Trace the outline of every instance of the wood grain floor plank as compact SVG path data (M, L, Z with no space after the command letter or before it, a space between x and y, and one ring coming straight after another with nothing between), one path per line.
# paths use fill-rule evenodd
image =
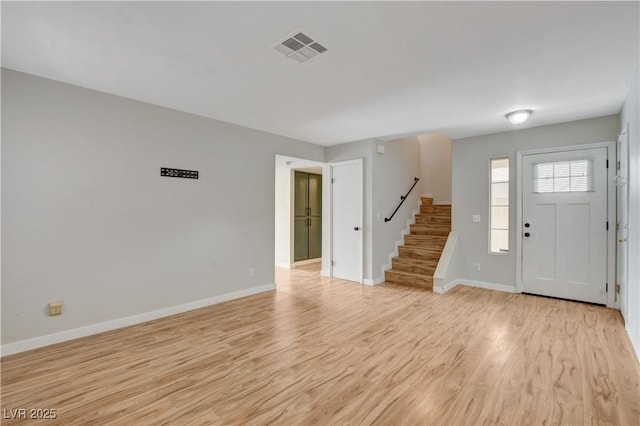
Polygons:
M182 425L203 424L390 424L417 425L640 424L640 368L618 312L597 306L520 294L504 293L460 286L443 295L396 285L371 287L319 276L317 264L296 270L277 270L277 290L1 359L2 407L6 413L18 408L56 408L58 416L46 424ZM34 419L3 419L2 424L44 424Z

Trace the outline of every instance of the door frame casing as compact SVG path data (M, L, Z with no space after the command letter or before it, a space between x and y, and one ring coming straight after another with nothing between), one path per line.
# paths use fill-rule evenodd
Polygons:
M620 281L620 276L616 275L616 284L619 284L621 288L620 297L616 302L616 307L621 311L623 318L627 321L629 303L628 280L629 263L628 246L628 227L626 234L627 240L624 244L627 244L626 251L626 258L616 258L616 273L620 267L625 267L624 281ZM626 192L626 224L627 228L629 224L629 123L625 122L621 130L616 139L616 148L618 148L620 138L624 136L624 145L626 145L624 149L626 168L625 184L621 187L616 184L616 196L618 197L619 193ZM618 150L616 158L619 164L623 160L621 150ZM619 174L617 163L616 168L616 181ZM616 242L616 254L618 250L618 242ZM616 225L616 235L618 233ZM626 264L621 265L622 261ZM615 219L618 220L618 214ZM615 207L618 207L617 202Z
M522 216L523 210L523 156L530 155L581 150L595 148L606 148L609 165L607 172L607 219L609 223L609 228L607 234L607 275L608 289L606 299L606 306L612 308L617 307L615 300L616 266L616 238L615 225L617 221L616 208L616 188L615 181L616 169L615 165L616 157L616 141L611 141L593 143L518 151L516 153L516 222L515 226L516 246L516 293L522 293L523 251L522 245L523 241L523 220Z
M333 189L334 167L355 164L359 165L359 175L361 176L363 184L359 189L358 199L360 200L360 217L359 217L361 232L359 232L359 256L360 260L359 271L359 278L358 282L362 284L364 277L364 191L364 165L363 158L338 161L328 163L329 177L327 184L330 193L328 210L330 211L328 227L329 226L330 243L328 251L328 276L333 278L333 247L335 243L333 224L334 209L335 207L333 196Z

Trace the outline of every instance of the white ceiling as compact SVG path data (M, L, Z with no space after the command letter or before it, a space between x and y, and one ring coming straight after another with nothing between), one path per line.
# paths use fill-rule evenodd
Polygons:
M618 113L639 62L639 2L186 2L2 2L2 63L4 67L324 145L329 145L374 137L383 138L438 132L456 138L513 129L503 115L513 109L530 108L536 112L522 128ZM329 52L311 61L300 65L268 47L299 28L329 48Z

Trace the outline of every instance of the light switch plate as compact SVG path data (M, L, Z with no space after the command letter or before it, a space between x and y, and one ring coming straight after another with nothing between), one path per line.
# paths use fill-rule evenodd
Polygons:
M472 222L480 222L481 220L481 216L479 215L472 215Z

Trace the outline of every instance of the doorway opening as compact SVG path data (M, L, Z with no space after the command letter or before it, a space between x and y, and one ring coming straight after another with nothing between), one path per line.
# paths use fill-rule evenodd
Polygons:
M310 168L294 169L294 188L293 195L294 217L294 246L293 250L295 266L321 262L322 250L322 171L321 167Z
M323 256L324 248L327 244L326 225L327 216L325 202L327 191L323 182L328 167L325 163L287 156L276 155L275 162L275 266L284 269L299 269L320 274L324 269Z

